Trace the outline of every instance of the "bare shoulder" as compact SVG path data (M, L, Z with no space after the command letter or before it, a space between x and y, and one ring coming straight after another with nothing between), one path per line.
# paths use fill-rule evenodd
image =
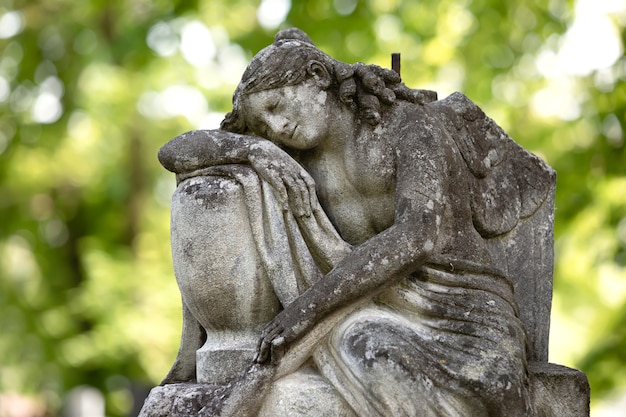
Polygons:
M431 158L435 158L441 154L446 145L447 140L440 121L432 110L424 106L403 101L396 104L389 115L389 119L384 122L385 133L391 140L398 156L402 154L408 154L410 158L421 157L427 156L421 154L428 154Z

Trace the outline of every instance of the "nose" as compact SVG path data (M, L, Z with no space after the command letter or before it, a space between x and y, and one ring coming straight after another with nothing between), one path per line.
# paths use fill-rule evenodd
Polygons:
M268 119L267 124L271 131L277 135L282 136L289 134L291 130L290 131L291 124L289 120L283 116L279 115L274 115Z

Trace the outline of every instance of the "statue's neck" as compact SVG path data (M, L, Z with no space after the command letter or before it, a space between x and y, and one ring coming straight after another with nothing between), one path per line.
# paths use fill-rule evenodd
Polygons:
M329 117L328 124L329 128L327 137L314 149L318 153L340 154L344 152L351 142L352 142L359 136L361 128L361 123L351 110L341 103L337 112L333 112Z

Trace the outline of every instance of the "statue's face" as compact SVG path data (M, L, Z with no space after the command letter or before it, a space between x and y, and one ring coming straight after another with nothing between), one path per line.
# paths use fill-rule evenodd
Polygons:
M313 80L309 79L301 84L257 92L245 96L242 102L242 106L248 128L254 133L270 140L275 143L289 148L302 150L314 148L327 136L329 121L329 109L327 105L327 92L320 88Z

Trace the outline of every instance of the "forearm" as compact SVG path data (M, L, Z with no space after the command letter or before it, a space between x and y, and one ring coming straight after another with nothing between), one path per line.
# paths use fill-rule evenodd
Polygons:
M355 248L335 268L303 294L298 301L298 306L306 320L316 321L335 310L365 297L370 297L395 284L403 278L418 269L432 251L432 238L426 238L432 235L425 230L417 235L407 227L396 225Z
M251 146L266 140L256 137L231 133L221 130L195 130L180 135L171 140L160 149L158 155L159 160L166 169L178 174L184 174L212 166L237 163L248 163Z

